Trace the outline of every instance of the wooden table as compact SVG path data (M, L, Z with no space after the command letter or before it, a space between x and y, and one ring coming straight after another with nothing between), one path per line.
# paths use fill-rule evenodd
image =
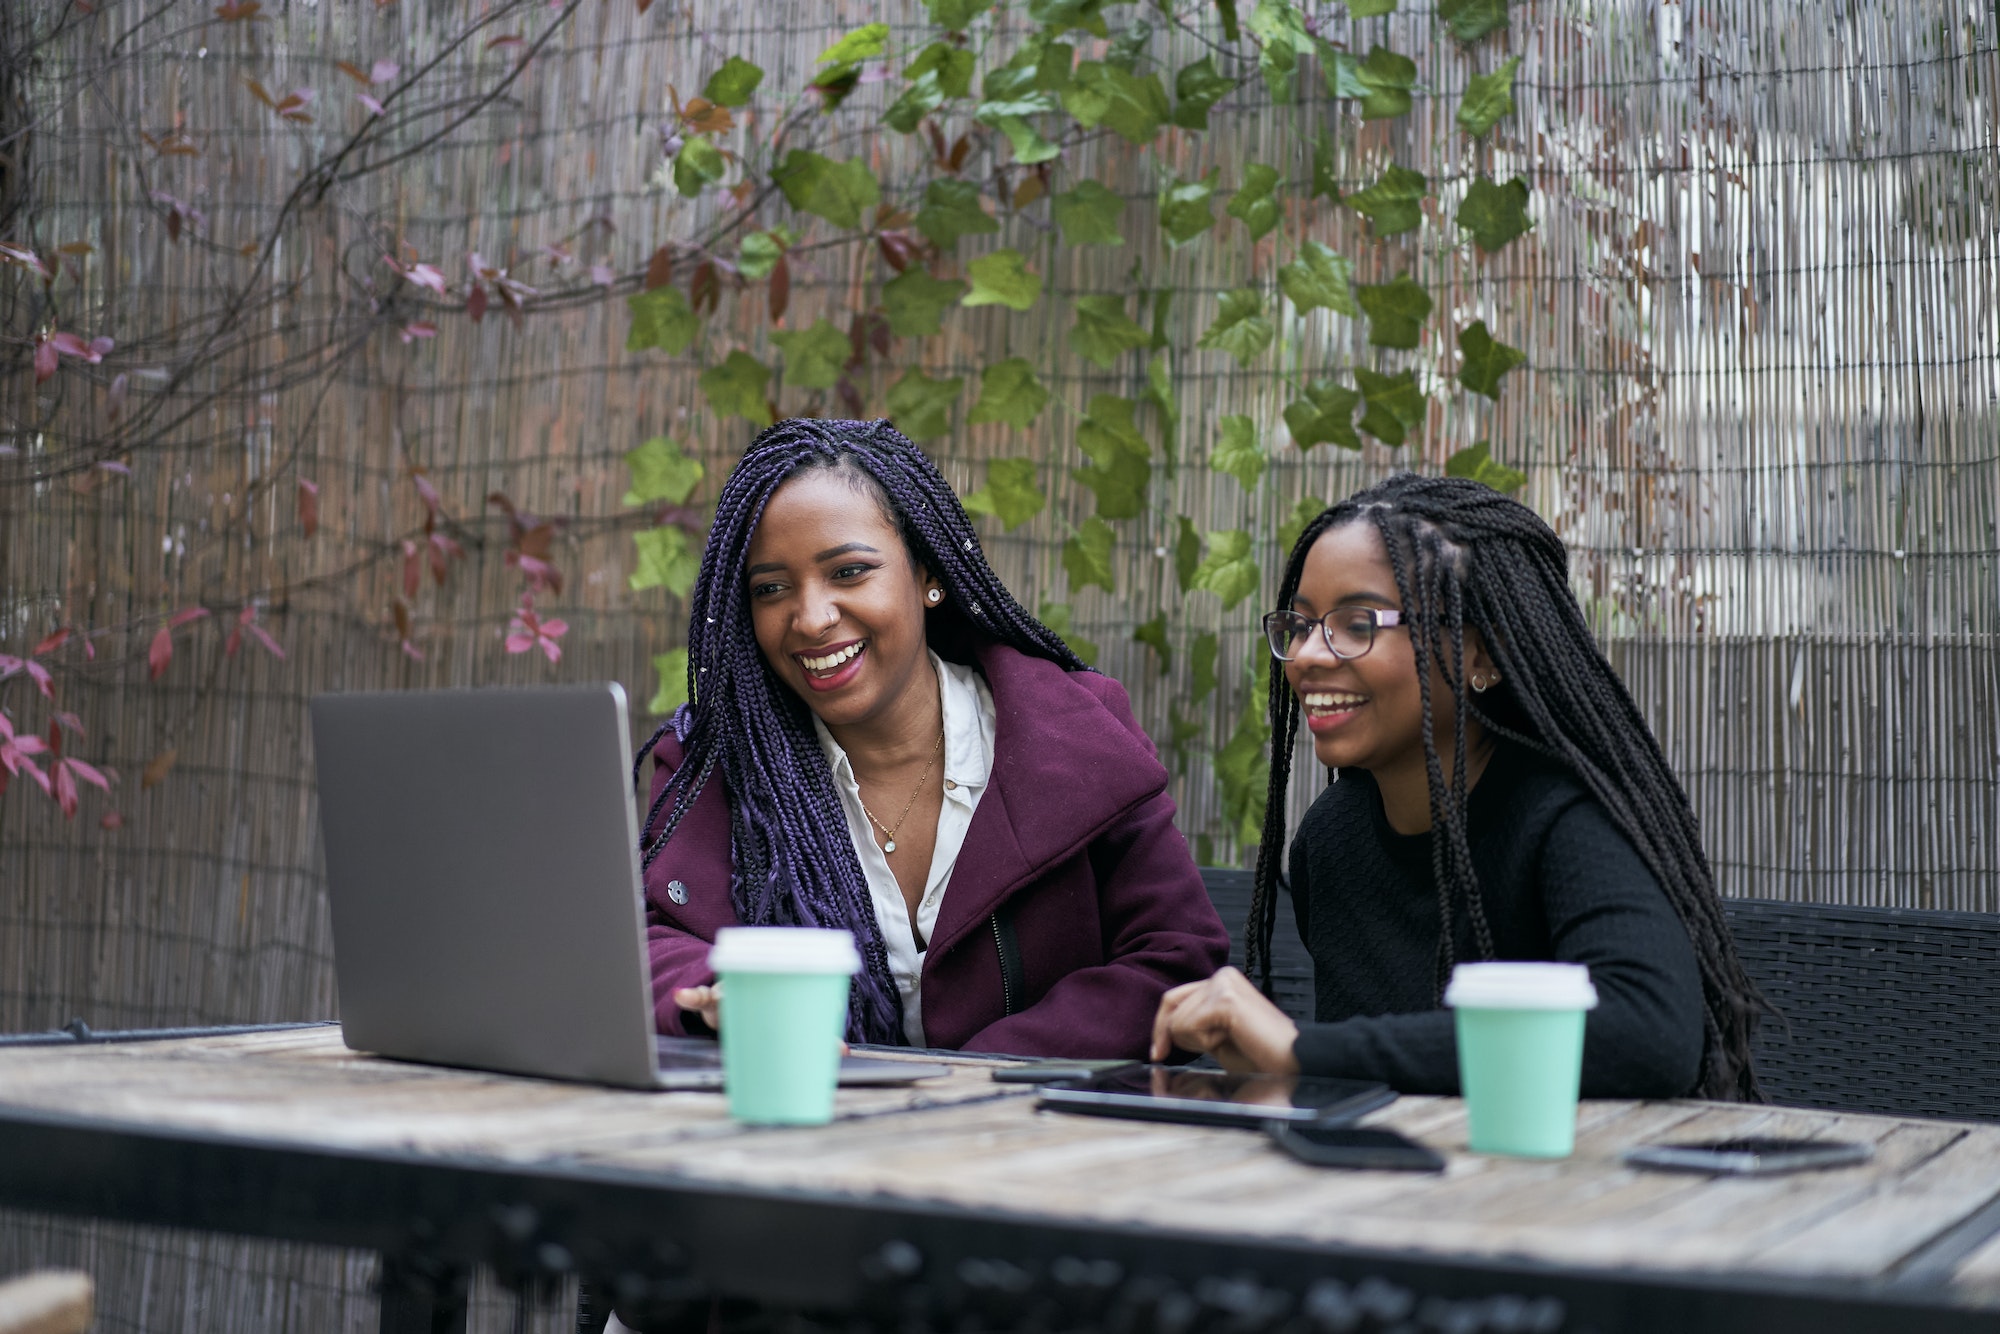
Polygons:
M1168 1295L1238 1314L1237 1329L1274 1328L1314 1292L1349 1291L1367 1275L1454 1303L1509 1293L1561 1304L1568 1330L2000 1330L2000 1126L1678 1101L1585 1103L1574 1157L1553 1163L1470 1155L1458 1100L1408 1097L1369 1118L1437 1147L1450 1161L1443 1176L1314 1170L1279 1154L1259 1134L1039 1113L1029 1090L994 1083L978 1061L911 1089L841 1091L836 1122L820 1129L749 1130L730 1123L719 1095L622 1092L383 1061L347 1051L332 1027L167 1042L0 1049L0 1203L21 1208L376 1249L386 1257L385 1327L435 1328L454 1276L481 1262L517 1281L574 1271L638 1299L705 1292L810 1308L856 1308L907 1323L996 1328L1026 1319L1032 1301L1068 1301L1087 1314L1138 1303L1157 1316ZM1750 1134L1818 1134L1873 1143L1869 1165L1765 1180L1719 1180L1626 1170L1617 1154L1639 1141Z

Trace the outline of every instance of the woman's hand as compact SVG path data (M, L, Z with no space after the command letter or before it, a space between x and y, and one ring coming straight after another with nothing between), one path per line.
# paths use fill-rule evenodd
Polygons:
M1224 967L1208 980L1175 987L1164 994L1155 1021L1151 1047L1151 1060L1164 1061L1174 1047L1211 1055L1229 1071L1296 1074L1299 1068L1292 1048L1298 1033L1296 1023L1256 989L1246 976L1234 967Z
M681 1010L697 1014L712 1032L720 1033L719 1009L721 993L720 981L710 985L678 989L673 992L673 1001Z

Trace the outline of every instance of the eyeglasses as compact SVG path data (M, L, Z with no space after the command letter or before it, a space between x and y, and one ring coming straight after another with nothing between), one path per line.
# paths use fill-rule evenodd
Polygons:
M1356 659L1369 653L1379 629L1402 625L1404 620L1402 612L1363 606L1336 607L1317 621L1292 611L1274 611L1264 616L1262 623L1272 654L1281 661L1292 661L1304 647L1306 638L1316 625L1320 628L1326 645L1335 657L1342 660Z

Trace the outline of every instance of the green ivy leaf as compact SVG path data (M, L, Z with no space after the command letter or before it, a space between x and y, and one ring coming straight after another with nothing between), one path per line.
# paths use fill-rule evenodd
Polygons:
M1000 519L1008 532L1035 517L1046 505L1046 496L1038 486L1035 460L1027 458L995 459L989 463L986 487L963 498L964 507L971 513L991 515Z
M783 379L786 385L799 389L814 390L831 388L838 382L853 351L849 337L829 321L821 317L811 328L800 331L773 331L771 339L784 353Z
M1284 410L1284 420L1296 446L1304 451L1320 443L1332 443L1351 450L1361 450L1362 444L1354 429L1353 415L1360 401L1359 393L1330 379L1313 381L1303 392L1301 398L1290 403Z
M673 177L677 191L681 196L691 198L699 194L706 185L718 181L726 174L727 164L722 152L707 138L694 136L686 139L674 160Z
M624 455L624 460L631 477L630 487L620 500L621 505L636 506L663 499L674 505L682 505L706 474L701 460L685 456L677 442L665 436L655 436Z
M939 178L930 182L926 189L923 206L916 216L915 227L943 250L953 248L962 235L994 233L1000 230L1000 224L986 212L979 188L971 182L950 178Z
M941 332L943 313L957 304L967 290L963 281L936 279L920 268L913 267L883 285L882 293L884 308L893 334L906 337L922 337Z
M687 649L680 648L653 657L652 662L659 679L658 690L647 706L650 714L656 717L668 715L688 700L687 680L689 655Z
M1349 18L1359 18L1383 16L1396 11L1398 0L1349 0L1348 7Z
M1498 121L1514 113L1513 88L1521 57L1511 57L1492 73L1471 78L1456 114L1456 122L1459 127L1476 138L1485 136Z
M1152 304L1151 328L1148 345L1155 349L1163 349L1170 345L1167 326L1174 295L1172 287L1142 293L1141 300L1142 313L1149 299Z
M1236 359L1239 365L1246 365L1270 346L1277 333L1272 321L1264 315L1262 294L1255 289L1246 288L1224 293L1217 318L1199 340L1197 346L1203 349L1227 351Z
M1007 248L992 252L972 262L968 270L972 288L962 299L961 304L970 307L999 304L1017 311L1025 311L1033 306L1041 293L1043 282L1041 276L1027 269L1023 257L1018 250Z
M1153 31L1151 24L1141 17L1112 40L1103 57L1106 63L1128 72L1134 71L1145 52Z
M665 586L677 597L686 599L699 572L701 552L691 544L686 533L678 527L666 526L636 533L633 538L638 551L638 564L628 579L629 590L638 591Z
M763 79L765 73L760 66L733 54L709 79L704 86L702 95L711 102L728 107L739 107L747 104Z
M1171 114L1166 94L1157 74L1137 75L1106 62L1086 61L1078 66L1070 83L1061 91L1062 106L1086 129L1102 124L1135 145L1149 144Z
M1252 538L1250 533L1240 530L1209 532L1207 556L1190 581L1193 588L1214 592L1223 602L1225 609L1232 609L1257 591L1261 581L1261 572L1252 553Z
M1072 596L1093 584L1115 593L1114 578L1111 556L1114 533L1102 517L1091 516L1064 543L1062 557Z
M690 307L684 294L676 287L662 286L628 296L627 301L632 319L625 348L628 352L658 347L673 356L682 353L691 345L700 328L700 319Z
M1322 129L1314 139L1310 199L1326 198L1336 205L1343 202L1338 179L1335 144L1330 135Z
M747 353L737 350L731 352L722 365L710 368L699 377L698 385L718 417L741 416L759 426L771 425L772 419L766 388L772 374L767 367Z
M1415 83L1416 69L1415 62L1378 44L1355 68L1354 77L1363 90L1360 97L1361 111L1363 120L1391 118L1406 114L1412 106L1411 90Z
M881 56L886 50L890 34L889 24L876 22L851 31L820 53L815 64L842 66L850 66Z
M918 81L928 73L937 73L940 90L950 99L969 96L977 58L971 50L938 40L926 47L904 70L905 78Z
M1221 793L1222 814L1232 823L1235 840L1246 850L1260 842L1268 797L1269 765L1266 749L1269 739L1269 725L1263 714L1262 701L1251 696L1228 742L1215 753L1213 767Z
M1359 427L1388 446L1395 447L1404 444L1408 431L1422 424L1428 408L1428 401L1417 385L1414 371L1407 370L1390 377L1357 366L1354 374L1367 406Z
M1459 226L1472 233L1481 249L1489 253L1499 250L1532 228L1533 224L1525 212L1530 190L1525 178L1517 176L1502 185L1482 176L1473 182L1457 211L1456 218Z
M793 208L822 217L838 227L851 229L862 226L862 210L880 202L879 183L860 158L836 163L816 153L793 148L771 176Z
M1439 0L1436 11L1438 18L1445 22L1461 42L1471 42L1508 23L1508 0Z
M1097 495L1097 516L1106 519L1131 519L1144 513L1147 490L1151 480L1150 447L1135 427L1133 401L1110 394L1095 395L1077 432L1077 445L1092 461L1091 467L1071 469L1071 476Z
M1142 393L1142 397L1156 405L1161 415L1161 438L1162 450L1168 461L1169 475L1172 475L1175 460L1174 437L1181 419L1181 413L1170 375L1166 354L1162 352L1155 355L1148 364L1147 387Z
M1039 383L1029 362L1020 358L1012 358L986 367L982 373L980 397L969 413L968 423L974 425L1002 422L1017 428L1025 428L1041 413L1049 398L1049 392Z
M1260 41L1259 62L1268 93L1274 102L1287 103L1292 99L1294 73L1298 56L1314 50L1313 39L1297 9L1287 0L1259 0L1246 25Z
M1281 179L1280 175L1274 168L1261 164L1252 163L1245 167L1243 182L1225 209L1226 213L1244 223L1254 243L1276 227L1281 219L1281 206L1273 194Z
M1173 649L1167 633L1166 614L1164 609L1134 630L1133 641L1152 647L1158 658L1159 674L1163 676L1171 671Z
M949 31L962 32L970 25L971 21L991 7L995 0L923 0L932 23Z
M1347 196L1343 202L1369 218L1377 235L1388 236L1417 228L1421 221L1421 202L1427 192L1427 183L1423 174L1392 164L1373 185Z
M999 117L994 124L1009 141L1014 153L1014 162L1023 165L1035 165L1052 159L1060 155L1060 148L1044 139L1033 125L1021 115Z
M1493 339L1483 320L1478 320L1458 334L1458 345L1465 361L1458 374L1459 382L1467 389L1498 401L1500 377L1526 360L1526 353Z
M1386 284L1360 286L1358 290L1359 302L1370 323L1370 344L1376 346L1414 350L1419 344L1421 326L1432 310L1432 301L1426 289L1406 275Z
M1201 632L1193 639L1189 652L1192 680L1192 704L1198 708L1215 689L1218 683L1216 664L1219 641L1214 632Z
M944 434L950 429L951 406L964 386L963 377L932 379L913 366L889 389L886 400L887 410L898 429L912 441L920 441Z
M1052 197L1052 210L1054 218L1068 244L1124 245L1121 222L1127 199L1094 180L1085 179L1072 190Z
M886 108L882 119L891 129L906 134L915 132L926 118L944 102L946 94L941 82L939 72L933 69L917 76L895 101Z
M1148 346L1151 342L1149 332L1126 316L1124 298L1117 295L1093 295L1073 298L1077 320L1069 332L1069 343L1072 351L1102 369L1109 369L1121 354L1130 349Z
M1179 127L1197 131L1208 130L1208 110L1237 87L1237 81L1221 74L1216 70L1210 56L1183 67L1176 75L1175 86L1176 105L1171 122Z
M1048 629L1062 639L1075 654L1088 665L1095 666L1098 656L1098 649L1096 644L1072 633L1072 610L1070 604L1045 601L1040 604L1037 617Z
M1528 479L1525 473L1491 460L1488 441L1481 441L1451 455L1446 464L1446 476L1470 478L1503 493L1511 493L1519 490Z
M1173 555L1177 584L1183 596L1193 589L1193 578L1201 563L1201 541L1199 532L1187 515L1179 515L1178 520L1178 534L1174 543Z
M1176 247L1187 244L1211 228L1215 222L1211 209L1211 200L1215 191L1216 170L1212 169L1200 180L1188 181L1172 178L1159 196L1158 213L1161 227L1166 231L1171 246Z
M1254 491L1267 467L1268 458L1252 418L1245 415L1230 415L1220 418L1220 437L1210 455L1210 469L1235 477L1246 491Z
M1279 523L1276 532L1280 552L1285 553L1287 559L1308 525L1328 508L1328 502L1316 496L1307 496L1300 499L1289 514Z
M1100 38L1108 38L1109 32L1101 11L1110 3L1130 3L1130 0L1030 0L1028 11L1030 19L1053 35L1080 28Z
M1320 307L1329 308L1341 314L1357 318L1362 314L1353 291L1353 267L1351 261L1319 242L1305 241L1295 262L1280 267L1278 275L1280 288L1301 313Z
M774 270L777 262L797 239L796 234L788 227L781 226L771 229L751 232L745 236L739 248L738 267L740 275L751 281L760 281L769 277Z

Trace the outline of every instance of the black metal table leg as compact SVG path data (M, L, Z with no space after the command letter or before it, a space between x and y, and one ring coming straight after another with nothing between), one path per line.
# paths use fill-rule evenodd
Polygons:
M421 1256L383 1254L378 1282L380 1298L379 1334L465 1334L467 1326L469 1275L462 1267L442 1264Z

